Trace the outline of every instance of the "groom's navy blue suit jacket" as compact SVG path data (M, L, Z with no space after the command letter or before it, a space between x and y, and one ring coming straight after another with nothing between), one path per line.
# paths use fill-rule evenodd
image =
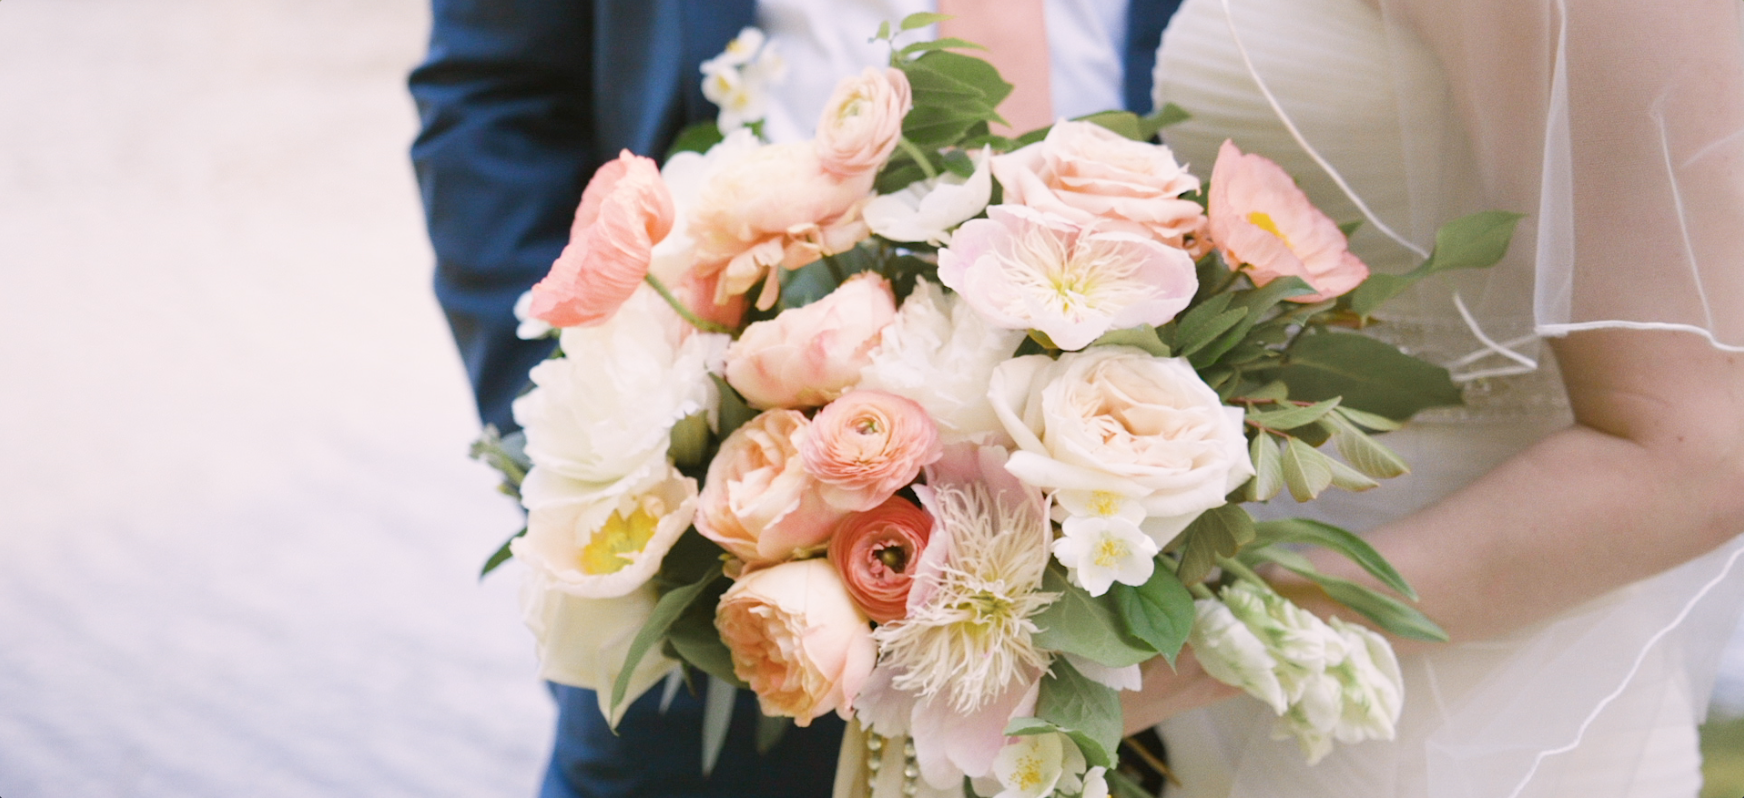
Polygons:
M544 274L566 242L575 207L593 170L623 149L658 158L683 126L714 117L715 109L701 96L699 67L755 18L755 0L433 0L433 28L427 60L411 74L410 85L420 113L421 131L412 150L436 258L436 292L458 343L483 421L512 429L509 404L525 383L528 370L550 352L550 341L527 342L514 337L513 301ZM1161 31L1181 0L1134 0L1130 3L1123 94L1128 110L1149 112L1152 66Z

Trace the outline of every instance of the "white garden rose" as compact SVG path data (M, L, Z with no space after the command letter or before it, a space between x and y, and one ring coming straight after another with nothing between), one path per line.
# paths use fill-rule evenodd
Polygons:
M583 598L610 598L626 595L648 582L659 568L664 556L693 521L698 493L697 483L670 466L649 480L621 493L592 494L586 486L542 471L536 481L531 474L523 486L523 500L529 508L527 533L510 544L515 558L548 577L551 588Z
M1239 688L1266 703L1277 713L1282 714L1288 709L1288 701L1275 672L1277 663L1259 637L1237 618L1223 602L1215 599L1200 599L1195 602L1196 619L1188 640L1195 657L1208 674L1219 681Z
M546 575L534 570L522 588L521 601L524 622L535 637L540 666L539 677L548 681L597 691L601 713L616 724L631 701L644 693L680 664L655 647L647 653L632 672L624 704L615 714L609 705L612 689L623 667L632 641L651 616L658 597L653 583L647 583L625 595L606 599L579 598L557 588Z
M650 287L642 286L610 321L599 326L565 328L560 340L566 358L544 361L530 371L536 388L513 404L515 418L527 435L526 453L534 465L528 481L578 483L553 492L574 501L590 495L620 494L665 469L672 426L687 416L701 412L712 415L718 407L718 393L709 375L720 368L729 339L725 336L692 331Z
M1075 515L1088 508L1124 499L1137 502L1145 513L1141 527L1161 547L1204 511L1225 504L1225 496L1254 474L1243 432L1243 411L1223 405L1216 393L1200 379L1185 359L1158 358L1134 347L1099 346L1051 360L1041 354L1012 359L995 368L987 397L1017 447L1006 468L1029 485L1055 490L1058 504Z
M878 347L872 351L870 364L863 369L858 387L902 396L916 402L938 423L941 440L946 443L1001 435L1003 429L988 400L986 388L995 368L1011 356L1025 336L1022 331L1001 329L986 322L956 294L948 294L932 282L918 279L914 289L903 303L892 323L883 329Z

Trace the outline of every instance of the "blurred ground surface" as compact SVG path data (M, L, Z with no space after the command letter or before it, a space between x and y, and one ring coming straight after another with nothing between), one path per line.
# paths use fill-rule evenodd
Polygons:
M485 470L464 457L475 423L461 371L428 286L429 257L405 151L416 125L403 77L420 54L429 22L421 0L8 0L0 4L0 796L11 798L142 796L532 796L552 726L513 597L518 573L476 582L477 565L520 521Z
M38 797L531 796L549 737L551 710L534 677L529 644L513 609L514 572L476 584L475 567L519 519L485 471L462 457L474 423L461 374L428 288L428 257L404 152L415 123L402 78L419 54L427 21L420 0L12 0L0 3L0 438L0 796ZM1744 774L1744 731L1716 722L1709 761ZM1723 680L1716 718L1744 716L1744 680ZM1733 644L1731 674L1744 674L1744 646Z

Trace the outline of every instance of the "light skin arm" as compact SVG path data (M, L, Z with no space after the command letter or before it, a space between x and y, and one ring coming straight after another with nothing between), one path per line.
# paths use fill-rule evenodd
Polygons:
M1744 355L1722 351L1694 334L1654 331L1588 331L1553 341L1577 423L1545 438L1470 485L1429 508L1366 535L1420 593L1420 609L1443 626L1455 642L1489 639L1538 622L1579 604L1702 555L1744 531ZM1147 727L1166 717L1234 695L1190 662L1173 673L1159 661L1147 668L1145 691L1122 694L1129 732ZM1354 616L1300 577L1272 574L1280 591L1318 615ZM1324 572L1375 585L1360 569L1335 555L1319 552L1312 557ZM1423 650L1438 644L1393 640L1401 655Z

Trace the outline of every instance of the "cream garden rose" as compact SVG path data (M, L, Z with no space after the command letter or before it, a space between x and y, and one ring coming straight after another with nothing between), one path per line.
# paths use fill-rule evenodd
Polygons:
M787 563L747 573L721 597L715 624L731 654L735 674L754 690L765 715L792 717L800 727L833 710L847 719L856 697L873 668L877 654L867 617L859 611L828 560L814 559Z
M1225 406L1184 359L1157 358L1130 346L1100 346L1052 360L1041 354L1016 358L996 368L988 396L1006 431L1019 447L1005 467L1028 484L1056 491L1056 500L1068 510L1134 500L1145 512L1140 527L1161 547L1205 510L1225 504L1225 495L1254 475L1243 431L1243 411Z
M1004 202L1023 205L1084 223L1099 219L1110 221L1115 228L1141 234L1177 246L1204 224L1201 206L1181 196L1199 189L1201 183L1176 162L1169 148L1125 138L1094 123L1067 121L1055 125L1044 140L993 160L993 173L1005 190Z

